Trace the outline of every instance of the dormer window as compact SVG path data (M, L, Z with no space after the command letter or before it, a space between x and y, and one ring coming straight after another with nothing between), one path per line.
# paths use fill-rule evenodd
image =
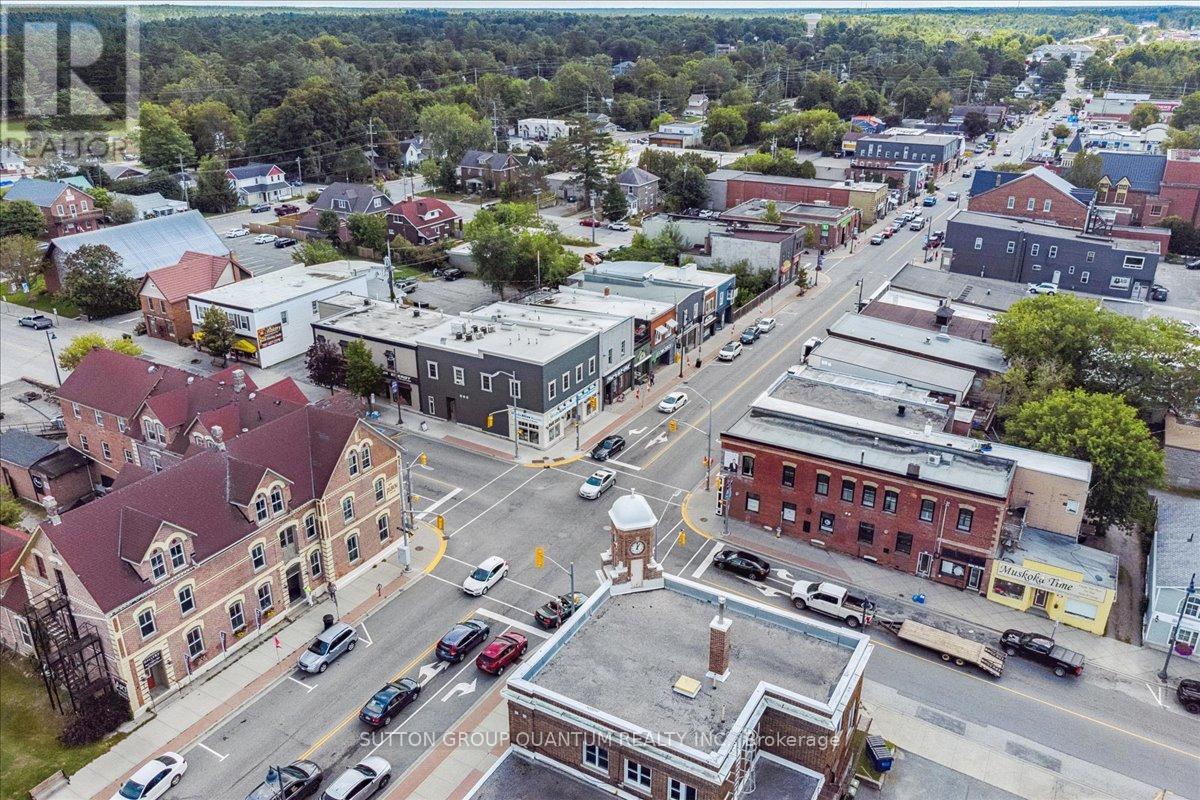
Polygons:
M169 551L172 569L176 570L182 568L186 562L186 556L182 540L176 540L170 544Z
M364 443L361 448L361 465L364 470L371 468L372 464L370 447L370 443Z
M350 476L356 476L359 471L359 460L357 451L351 450L347 458L348 470Z
M284 513L284 496L281 488L277 486L272 489L270 494L271 506L271 512L273 516Z
M166 561L162 551L155 551L150 558L150 563L152 575L152 579L156 581L160 580L166 577L167 573Z
M256 520L260 522L267 520L269 515L266 497L260 494L255 497L254 503Z

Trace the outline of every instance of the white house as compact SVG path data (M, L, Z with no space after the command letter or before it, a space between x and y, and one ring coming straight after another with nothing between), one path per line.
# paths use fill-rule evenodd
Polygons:
M649 139L651 144L668 147L686 148L698 146L702 140L704 124L700 122L673 122L661 124L657 132L650 134Z
M26 172L26 163L23 157L17 152L6 147L0 147L0 185L7 185L13 183L19 178L24 176Z
M292 187L288 184L284 171L276 164L252 163L247 165L228 169L226 175L231 187L237 194L239 204L246 205L276 202L292 196Z
M414 138L399 141L400 158L401 164L405 167L414 167L418 166L422 158L422 140L419 138Z
M221 308L233 323L238 339L234 346L234 357L265 368L304 353L313 342L311 323L319 320L319 301L347 292L362 296L381 298L386 296L386 277L381 266L372 262L342 260L311 266L297 265L188 296L189 311L195 327L199 330L205 312L211 307Z
M188 203L178 200L167 199L160 193L156 192L143 195L131 195L114 193L112 197L126 200L134 207L134 220L141 220L189 211Z
M697 93L689 96L684 112L685 116L706 116L709 107L710 101L707 95L703 93Z
M517 127L517 135L526 140L546 141L569 135L570 127L564 120L541 118L527 118L518 120Z

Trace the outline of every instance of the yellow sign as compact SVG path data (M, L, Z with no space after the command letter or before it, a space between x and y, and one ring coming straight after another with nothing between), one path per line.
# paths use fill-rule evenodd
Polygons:
M1056 594L1069 596L1092 603L1100 603L1105 600L1106 592L1103 588L1084 584L1058 576L1039 571L1031 567L1022 566L1003 561L995 561L993 567L993 577L1017 583Z

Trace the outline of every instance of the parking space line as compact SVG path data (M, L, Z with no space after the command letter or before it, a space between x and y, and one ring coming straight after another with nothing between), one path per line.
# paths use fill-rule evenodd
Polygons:
M498 600L493 597L484 595L478 599L493 602L528 615L533 616L533 613L514 605ZM428 573L428 577L432 578L436 580L461 590L460 585L432 573Z
M506 576L502 580L532 591L536 592L551 598L557 597L556 595L549 593L537 588L520 582ZM477 565L446 555L444 558L458 563L468 567L475 567Z
M319 686L315 684L310 685L304 682L299 680L292 675L288 675L284 677L286 677L293 682L303 687L309 693Z
M548 638L550 634L534 627L481 607L476 612L481 615L515 628L527 633L543 638Z
M197 746L201 748L218 758L219 761L223 761L229 756L224 754L219 753L206 745L201 741L197 741Z
M705 558L703 561L692 574L693 580L699 580L711 564L714 556L721 550L724 545L720 542L716 542L709 552L709 557Z

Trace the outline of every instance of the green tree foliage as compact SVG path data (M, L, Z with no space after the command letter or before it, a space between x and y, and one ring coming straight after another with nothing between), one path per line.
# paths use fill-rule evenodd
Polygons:
M493 133L489 122L478 118L475 112L468 105L439 103L426 107L420 114L417 126L426 140L425 152L435 159L447 161L457 167L466 151L473 149L489 149L493 138Z
M1033 168L1033 164L1022 162L1023 163L1009 162L1000 162L990 168L995 171L1016 173L1025 172Z
M215 358L221 358L224 366L237 338L233 323L225 312L216 306L210 306L205 312L202 318L199 333L199 343L202 348Z
M1052 135L1055 139L1064 140L1071 135L1071 128L1064 123L1060 123L1055 125L1052 131Z
M767 201L763 214L761 218L763 222L770 223L776 223L780 222L782 218L774 201Z
M628 200L624 191L615 181L609 183L602 200L602 210L605 218L609 220L620 220L629 214Z
M732 146L727 136L722 132L717 132L706 144L707 149L719 152L726 152L730 150Z
M703 131L703 139L706 144L711 144L714 137L723 135L728 144L726 148L739 145L745 140L748 128L747 122L740 111L733 107L719 107L710 110Z
M657 131L661 125L669 124L675 121L674 115L667 111L663 111L652 118L649 124L648 130Z
M798 138L801 147L830 152L837 146L842 136L849 128L848 124L841 121L836 112L817 109L782 115L773 123L762 125L762 138L764 142L774 138L779 149L796 146Z
M142 348L132 340L119 337L112 339L106 339L98 333L86 333L73 338L68 345L60 349L58 356L58 363L63 369L74 370L87 354L96 349L105 349L131 356L140 356L143 352Z
M139 146L141 161L150 167L178 170L180 157L185 165L194 163L196 156L194 145L179 123L167 108L150 102L142 102L140 106L138 125L140 132Z
M973 139L982 135L988 131L990 127L990 123L986 114L978 111L971 111L964 115L962 125L964 134L969 138Z
M127 224L134 221L136 216L136 211L131 201L124 197L117 197L111 204L109 211L109 215L113 221L113 223L118 225Z
M113 201L111 194L108 190L97 186L93 186L85 191L95 202L95 206L100 209L106 211L110 209Z
M305 357L306 372L311 382L328 389L332 395L334 388L345 383L347 366L345 357L339 347L328 341L317 341L308 348Z
M24 510L20 503L15 499L7 484L0 484L0 524L10 527L18 527L24 516Z
M227 163L218 156L205 156L201 158L197 175L197 188L193 194L192 201L196 208L205 213L225 213L237 207L237 196L226 177Z
M370 351L362 341L355 339L345 349L345 385L349 391L368 400L368 406L373 407L371 396L380 389L386 377L383 369L373 361Z
M24 234L18 234L0 239L0 280L19 285L23 282L31 283L42 267L43 254L36 239Z
M517 234L510 228L500 224L494 219L477 215L464 229L465 238L470 242L472 258L476 266L476 277L488 285L503 299L505 287L513 280L516 272L517 254Z
M327 236L333 241L337 241L337 237L341 226L341 219L333 210L325 209L318 214L317 223L318 230Z
M180 125L192 141L195 153L200 157L215 155L223 159L239 155L246 136L246 124L223 102L213 99L209 99L187 106L179 116Z
M1132 130L1141 130L1147 126L1160 121L1160 113L1158 108L1152 103L1138 103L1130 111L1129 125Z
M797 161L792 150L784 149L778 149L773 157L770 153L753 153L740 157L730 164L729 168L780 176L810 178L815 177L815 166L809 161Z
M5 237L22 235L34 238L40 238L46 232L45 218L40 209L30 201L24 200L0 202L0 236Z
M668 206L676 210L691 208L703 207L709 199L709 191L706 174L685 164L671 180L665 191Z
M711 266L712 270L736 275L737 293L735 299L735 306L739 307L744 305L767 289L773 284L775 277L771 269L751 266L747 260L741 260L732 264L715 263Z
M556 232L545 230L525 230L518 233L513 277L511 283L521 288L531 288L535 286L550 287L556 286L579 270L581 261L579 256L567 250L561 243L561 238Z
M99 318L133 310L137 307L137 281L126 276L120 256L108 246L102 245L83 245L65 259L64 293L77 307L90 317Z
M1103 175L1103 163L1098 153L1081 152L1075 156L1063 177L1077 187L1095 189Z
M387 223L383 215L351 214L347 219L347 227L355 245L373 250L379 253L383 253L387 246Z
M613 156L611 135L600 130L596 122L587 117L577 116L570 119L572 127L569 135L565 138L567 158L564 168L579 174L579 183L583 190L585 204L591 202L593 195L602 193L608 181Z
M1179 105L1173 113L1170 122L1171 126L1180 129L1184 129L1194 126L1200 126L1200 91L1195 91L1183 97Z
M1200 125L1193 125L1183 130L1174 127L1168 128L1167 138L1164 144L1164 149L1200 149Z
M1039 75L1045 84L1058 84L1063 82L1067 76L1068 68L1063 62L1057 59L1045 59L1039 65L1037 70Z
M1012 78L1002 74L993 76L989 81L986 89L984 95L985 102L992 104L998 103L1010 97L1016 85L1016 81Z
M292 261L309 266L336 261L344 257L340 252L330 241L319 239L311 239L301 243L292 250Z
M1171 216L1163 219L1162 226L1171 230L1170 245L1171 252L1187 256L1200 256L1200 229L1181 217Z
M610 251L609 259L619 261L623 260L657 262L671 265L677 265L683 242L682 236L674 225L668 224L661 234L655 237L650 237L641 232L635 233L630 244Z
M1088 461L1092 464L1092 479L1089 491L1088 510L1103 533L1110 525L1128 524L1148 489L1160 486L1164 474L1163 455L1156 442L1134 408L1117 395L1089 392L1082 389L1061 389L1025 403L1010 417L1006 425L1006 439L1013 444Z

